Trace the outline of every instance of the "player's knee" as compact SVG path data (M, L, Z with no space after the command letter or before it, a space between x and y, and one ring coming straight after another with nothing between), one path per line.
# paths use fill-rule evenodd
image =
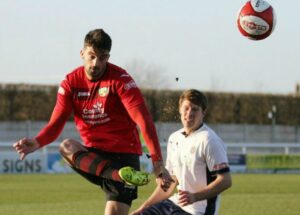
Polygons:
M67 139L63 140L59 147L59 152L64 156L70 156L68 155L73 154L79 151L87 151L87 149L79 142L75 140L71 139Z
M71 150L73 143L74 145L74 141L71 139L66 139L62 141L62 142L59 146L59 152L63 155L69 154L72 149Z

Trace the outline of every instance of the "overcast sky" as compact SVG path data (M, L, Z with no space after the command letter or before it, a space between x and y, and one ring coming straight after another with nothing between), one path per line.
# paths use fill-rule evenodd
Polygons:
M79 54L85 34L91 29L102 28L112 37L113 43L110 62L125 68L134 61L155 67L167 80L169 87L182 89L193 88L205 91L245 92L275 93L286 94L294 92L296 83L300 83L300 27L298 14L300 10L300 1L294 0L268 0L277 13L277 25L272 35L267 39L260 41L251 41L241 35L238 30L236 24L237 12L246 0L219 1L187 0L83 0L0 0L0 83L18 83L59 84L66 74L82 63ZM175 81L178 76L179 82Z

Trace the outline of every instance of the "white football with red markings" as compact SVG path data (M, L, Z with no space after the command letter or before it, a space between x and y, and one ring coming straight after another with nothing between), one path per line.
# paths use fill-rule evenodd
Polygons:
M255 40L261 40L267 38L273 31L275 27L276 23L276 17L275 12L273 8L270 4L263 0L250 0L239 10L237 22L238 28L242 35L250 39Z

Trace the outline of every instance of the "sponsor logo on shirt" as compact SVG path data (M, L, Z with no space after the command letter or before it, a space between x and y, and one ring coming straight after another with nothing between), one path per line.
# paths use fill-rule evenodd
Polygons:
M127 90L131 89L132 88L137 88L137 87L136 83L132 80L131 81L125 84L124 89Z
M109 87L103 87L99 89L98 92L98 93L100 97L104 97L108 95L109 91Z
M214 165L213 170L213 171L217 171L225 168L229 166L228 165L227 163L222 163Z
M98 103L94 104L92 109L90 109L84 108L83 110L83 114L87 115L89 114L94 115L92 114L104 113L104 109L102 103L96 102Z
M107 122L111 120L110 119L105 111L102 103L98 102L91 107L93 108L84 108L82 112L82 118L86 123L94 125L95 124L102 124Z

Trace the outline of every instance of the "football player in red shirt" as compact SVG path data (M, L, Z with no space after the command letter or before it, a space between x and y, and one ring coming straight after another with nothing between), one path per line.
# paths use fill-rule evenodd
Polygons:
M24 159L26 155L52 142L58 137L70 115L74 113L74 120L81 137L83 144L73 139L65 139L60 145L60 152L69 165L77 172L93 183L100 185L106 194L107 198L105 210L105 215L117 215L128 214L132 201L137 198L137 185L143 185L148 183L147 175L139 170L139 157L142 153L137 127L138 126L145 140L152 159L154 173L157 177L157 181L165 191L173 181L163 164L163 160L156 130L141 93L135 82L125 70L108 62L112 43L109 35L101 29L96 29L91 31L86 35L83 48L80 53L84 65L77 68L67 75L60 85L57 96L57 101L48 124L43 128L35 138L23 138L14 144L15 149L20 155L20 159Z

